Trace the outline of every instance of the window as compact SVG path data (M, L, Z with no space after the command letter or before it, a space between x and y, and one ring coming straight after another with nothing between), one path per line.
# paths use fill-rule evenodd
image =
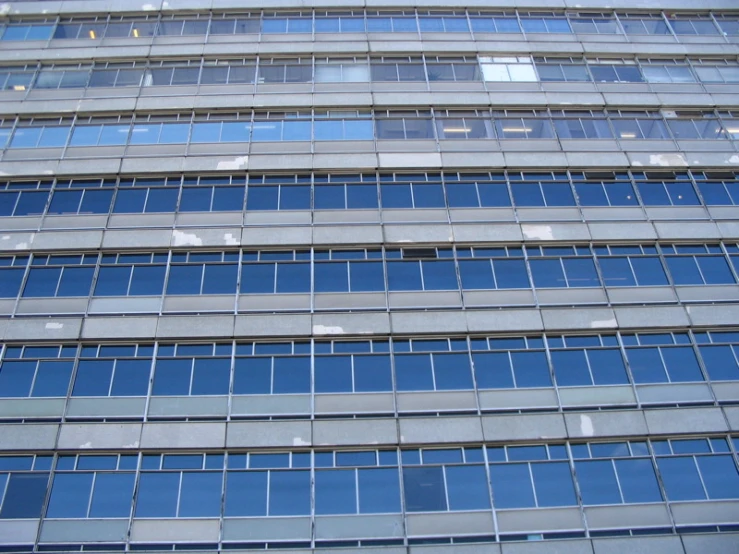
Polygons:
M480 56L480 62L484 81L506 81L535 82L537 79L531 57L496 57Z

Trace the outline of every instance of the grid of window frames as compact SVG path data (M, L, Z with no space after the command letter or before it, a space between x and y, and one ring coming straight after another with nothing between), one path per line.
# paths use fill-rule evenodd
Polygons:
M220 36L247 34L264 35L306 33L409 33L521 34L532 35L541 34L620 35L633 36L644 35L669 36L678 41L681 37L733 37L739 34L736 15L716 13L678 14L656 12L648 13L589 13L543 11L531 12L511 10L496 12L470 10L432 11L411 9L402 11L348 10L337 12L319 10L298 12L256 11L236 14L222 13L204 13L187 15L137 16L108 15L38 19L15 18L7 20L0 31L0 41L97 40L104 38L130 38L169 37L207 35L213 40Z
M100 397L147 397L364 393L472 390L524 389L688 383L739 381L739 331L677 332L494 337L472 336L425 338L361 339L268 342L170 343L55 345L6 345L0 362L0 398Z
M188 145L192 153L209 143L279 142L400 140L539 139L618 139L625 149L632 140L733 140L739 138L739 110L685 110L664 112L634 109L622 110L500 110L485 108L458 110L436 108L429 110L403 110L357 109L195 114L191 113L102 117L41 117L4 120L0 126L0 147L12 149L67 149L64 157L91 157L94 146L113 146Z
M735 243L665 244L527 246L376 248L190 252L176 251L158 253L46 254L0 256L0 298L129 297L154 296L233 295L316 293L507 290L618 287L735 285L739 280L739 246Z
M597 171L541 172L508 170L504 172L479 172L343 174L185 176L119 178L91 178L0 181L0 216L17 216L240 211L253 212L284 210L408 209L421 208L452 209L475 208L582 207L739 206L739 174L731 171Z
M146 62L98 62L91 64L20 65L0 67L0 89L19 91L34 89L64 89L77 88L218 85L232 84L239 85L298 83L385 82L499 82L503 81L524 82L667 83L691 83L718 84L739 82L739 62L735 59L709 58L677 59L570 58L551 56L477 56L473 54L453 57L435 56L402 56L334 58L272 58L266 57L254 58L169 60L152 60Z
M48 519L123 518L229 518L459 512L562 507L653 504L739 499L739 474L736 457L738 438L718 436L624 441L511 445L479 445L441 448L314 451L108 454L17 455L0 457L0 519L44 517Z

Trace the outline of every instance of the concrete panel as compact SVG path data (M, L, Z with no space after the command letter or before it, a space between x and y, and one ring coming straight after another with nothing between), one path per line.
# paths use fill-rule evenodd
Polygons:
M720 534L713 534L685 535L681 536L685 554L724 554L735 553L739 551L739 534L735 533L724 533Z
M131 527L130 541L135 542L163 541L178 542L218 542L219 536L220 520L216 519L158 519L149 520L134 520Z
M88 449L132 449L139 448L141 441L142 424L136 423L120 423L78 424L66 423L61 426L58 442L58 448L71 450Z
M560 241L586 241L591 239L588 226L582 223L556 223L554 224L525 224L521 225L521 230L525 241L549 241L553 240Z
M711 386L714 394L718 402L730 402L739 400L739 382L713 382ZM728 410L733 410L733 408L728 408ZM728 417L729 412L726 412Z
M284 314L284 315L240 315L235 318L234 330L233 334L237 337L290 336L311 336L311 315Z
M242 230L241 245L249 247L253 246L272 245L306 245L311 244L312 238L312 229L309 227L285 227L281 228L269 227L249 227Z
M31 545L36 541L40 520L36 519L27 519L17 520L8 520L0 521L0 544L4 544L19 545L17 544Z
M453 240L452 227L449 225L394 225L386 224L384 227L384 240L388 243L403 243L399 246L405 247L412 246L412 243L451 243Z
M104 397L90 398L75 397L68 399L66 417L117 417L124 416L143 417L146 410L146 397L140 397L112 398Z
M406 550L405 548L399 554L500 554L501 550L501 545L488 543L480 544L471 544L457 543L453 545L431 545L411 546ZM374 554L385 554L385 550L382 551ZM389 552L386 554L397 554L394 552ZM345 554L352 554L348 552Z
M313 244L374 244L383 242L383 234L381 225L356 225L348 226L328 226L314 227L312 236Z
M560 400L563 407L578 406L595 406L632 404L636 404L636 399L633 389L629 386L591 386L587 387L570 387L572 388L559 387L559 391Z
M648 223L636 222L631 221L627 224L603 223L589 223L588 227L593 240L648 240L657 238L657 234L652 224Z
M671 526L671 519L666 504L653 504L651 505L632 505L584 507L586 519L591 529L608 529Z
M593 539L593 544L594 554L621 554L626 551L632 554L682 554L683 551L680 537L676 536L660 537L627 537Z
M443 536L453 535L457 536L469 534L476 535L494 534L493 520L491 511L484 512L458 512L427 514L406 514L406 527L408 536Z
M502 554L592 554L591 542L587 540L557 540L555 541L527 542L519 542L503 543L501 546L502 550Z
M310 421L251 421L249 422L232 422L228 424L226 439L226 446L230 448L235 447L304 447L312 445L312 430Z
M728 431L727 426L720 408L690 408L684 407L677 409L645 410L644 415L646 419L649 434L667 434L700 433L706 432L711 433Z
M637 435L647 435L647 424L642 411L636 410L624 410L622 411L590 412L578 414L574 413L568 413L564 415L568 436L575 438L582 438Z
M66 398L3 398L0 402L0 416L5 417L31 418L38 417L56 417L61 418L64 414Z
M171 247L197 247L201 246L224 247L233 246L238 247L240 244L241 232L241 228L199 229L188 228L187 230L177 229L172 230L171 243Z
M508 332L521 331L527 332L544 330L543 323L540 310L532 309L506 309L502 310L467 310L464 314L469 332L510 331Z
M267 415L278 414L283 416L288 415L302 415L311 413L311 396L308 394L292 394L288 395L238 395L232 396L231 407L231 415Z
M0 424L0 450L51 450L55 448L57 435L59 426L54 424L37 424L25 423L23 424Z
M158 318L154 316L149 317L96 317L86 318L83 323L81 337L84 339L122 339L149 338L154 337L158 323Z
M562 414L518 414L514 415L486 415L482 417L483 434L486 441L535 440L561 439L567 437L564 418Z
M79 338L82 320L77 318L36 318L32 319L16 318L9 321L5 330L4 339L8 341L35 340L55 341L62 340L74 340Z
M465 411L463 412L477 411L477 401L475 393L472 391L467 392L463 391L431 391L427 392L397 392L397 408L399 412L418 412L441 411Z
M614 309L619 327L624 328L650 328L686 326L690 324L684 307L655 307L617 307Z
M379 168L433 168L442 167L441 156L439 153L392 153L380 152L378 155Z
M272 540L310 540L312 526L310 517L268 517L270 518L224 519L223 524L223 540L243 540L247 541Z
M95 249L99 248L102 242L103 231L55 231L53 232L41 232L36 234L32 240L32 249L55 251L64 250L91 249Z
M117 542L126 540L129 524L127 517L126 519L104 520L45 520L42 526L40 536L40 542L80 542L85 541L94 542L113 541Z
M703 222L654 222L659 239L693 239L698 236L704 239L717 239L721 237L718 227L715 223Z
M212 397L194 396L192 397L155 397L151 398L148 411L149 416L187 416L191 417L206 416L220 416L224 418L228 415L229 409L227 396L218 396Z
M642 404L688 402L701 402L712 403L713 397L709 385L701 383L674 383L676 384L652 385L636 385L637 394Z
M398 428L397 419L387 419L361 419L334 421L330 420L317 420L312 423L313 446L350 445L398 445Z
M478 392L479 402L481 410L517 409L522 408L557 408L559 404L557 394L553 387L548 389L516 389L494 390L482 390Z
M541 312L545 330L602 329L614 329L618 326L613 309L601 308L573 308L571 309L543 309Z
M694 326L733 325L739 320L739 306L733 305L697 305L695 306L686 306L686 310Z
M354 414L364 413L385 414L390 414L395 412L395 399L393 393L369 393L365 394L357 393L351 394L316 394L314 397L314 410L316 414L335 414L339 413Z
M102 244L103 248L115 249L122 248L166 248L170 246L172 235L171 231L162 229L150 229L146 230L107 230L104 235Z
M383 313L345 313L341 314L317 314L312 316L312 334L315 336L358 335L368 335L372 334L379 335L386 335L390 333L390 318L389 314Z
M479 417L440 417L438 418L416 418L399 420L400 438L401 444L419 444L461 442L479 442L483 440L483 431Z
M739 502L735 501L716 501L710 502L696 502L674 503L671 506L674 521L676 525L684 525L705 524L709 525L724 524L735 524L739 519Z
M545 508L525 510L496 510L499 533L527 532L549 530L572 530L584 528L582 517L579 508Z
M467 330L467 321L464 313L456 311L450 312L428 311L430 312L409 312L391 313L390 317L391 329L394 334L404 334L427 333L431 332L440 333L465 333Z
M724 407L723 410L729 425L731 431L735 431L739 430L739 407Z
M404 527L403 518L400 514L396 515L377 515L363 514L359 516L315 516L315 539L338 539L378 537L387 538L404 536Z
M203 423L189 422L187 423L145 423L141 435L141 448L155 448L159 449L174 448L221 448L225 447L226 423Z
M523 240L523 235L521 231L521 226L513 224L494 224L477 225L473 224L454 224L452 227L453 234L455 241L462 243L485 242L515 242Z
M234 316L218 315L205 316L201 315L197 317L181 316L165 316L160 318L157 326L156 335L157 338L202 337L225 337L229 338L234 336Z

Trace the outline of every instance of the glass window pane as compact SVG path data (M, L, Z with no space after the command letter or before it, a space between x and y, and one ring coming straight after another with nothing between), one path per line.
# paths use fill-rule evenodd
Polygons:
M531 468L536 492L537 504L540 507L563 506L577 505L572 477L569 464L565 462L554 462L552 463L541 463L531 464Z
M602 461L579 461L575 462L575 467L577 479L579 483L583 504L588 505L621 503L621 497L613 466L611 461Z
M274 360L274 377L273 394L298 393L310 393L311 382L311 370L310 357L276 357Z
M397 468L384 468L380 469L358 469L359 495L359 513L397 513L401 511L400 502L400 495L399 474Z
M410 512L447 511L447 505L442 466L437 467L416 467L403 469L403 485L406 510Z
M226 479L225 516L267 516L267 494L268 472L264 471L228 471Z
M357 512L355 470L316 470L315 475L315 514L353 514Z
M473 510L490 508L490 498L487 488L485 467L481 465L462 465L445 467L450 510Z
M464 390L473 388L469 355L465 354L433 354L434 373L436 385L436 390Z
M179 517L219 517L221 510L221 499L223 476L222 472L213 472L202 471L198 472L183 472L179 505Z
M536 507L528 464L520 464L510 463L508 464L493 464L489 465L491 483L493 491L493 503L496 508L517 508Z
M96 518L128 518L131 511L135 478L135 473L97 473L95 480L90 509L89 517Z
M140 474L135 512L135 517L176 517L180 477L180 473L156 472L145 472Z
M93 473L61 473L55 475L47 512L47 517L58 518L87 518L88 508L93 478Z
M434 390L433 376L431 365L431 357L427 354L411 354L407 355L395 355L396 386L398 391L429 390Z
M49 478L49 474L30 474L17 473L10 474L0 515L0 519L39 518L46 495Z
M698 456L696 458L709 499L730 499L739 498L739 476L736 465L731 456L727 455L715 456Z
M615 460L616 468L620 485L625 503L651 502L658 502L662 501L662 497L651 460L645 459L634 459L630 460Z
M311 494L310 471L293 470L291 471L271 471L269 489L269 516L292 515L310 515L311 503Z
M657 459L657 463L668 500L672 501L689 500L701 500L707 498L700 480L699 474L693 457L666 457Z

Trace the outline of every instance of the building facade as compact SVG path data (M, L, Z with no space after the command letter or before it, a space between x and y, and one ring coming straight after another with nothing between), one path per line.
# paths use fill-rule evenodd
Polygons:
M739 12L736 0L618 0L607 8L588 0L334 0L258 2L253 0L13 1L0 7L0 552L219 551L260 550L321 554L733 553L739 551Z

